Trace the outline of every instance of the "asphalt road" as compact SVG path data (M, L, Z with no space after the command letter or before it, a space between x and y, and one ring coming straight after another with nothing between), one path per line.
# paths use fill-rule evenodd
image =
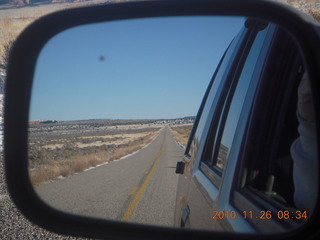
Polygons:
M183 151L177 144L172 136L168 127L165 127L151 143L134 154L125 158L111 162L107 164L72 176L61 180L41 185L36 190L42 199L50 205L56 208L64 211L87 216L155 225L168 226L173 226L174 213L178 176L175 172L176 162L182 159Z

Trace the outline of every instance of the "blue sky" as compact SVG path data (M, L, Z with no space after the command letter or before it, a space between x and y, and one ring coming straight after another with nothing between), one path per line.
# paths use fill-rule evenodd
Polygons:
M58 34L47 43L41 52L37 64L34 79L31 102L30 120L51 119L62 120L101 119L105 118L116 119L148 119L173 118L196 115L198 109L204 93L220 59L233 38L243 26L244 18L210 17L168 17L164 18L140 19L87 25L70 29Z

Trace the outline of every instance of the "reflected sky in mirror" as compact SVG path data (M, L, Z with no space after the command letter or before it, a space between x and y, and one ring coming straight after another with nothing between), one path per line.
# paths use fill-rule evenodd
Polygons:
M31 120L47 119L64 120L107 118L133 119L150 118L172 118L188 116L194 116L198 108L203 95L219 61L233 38L243 26L244 18L208 17L174 17L168 18L143 19L87 25L73 28L58 34L47 43L41 52L37 64L34 80L30 116Z

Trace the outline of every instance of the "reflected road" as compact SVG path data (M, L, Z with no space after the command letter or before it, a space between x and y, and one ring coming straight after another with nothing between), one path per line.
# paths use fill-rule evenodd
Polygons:
M183 154L183 150L178 146L170 132L169 127L165 127L151 143L134 154L125 158L111 162L108 164L86 171L61 180L41 185L36 190L42 199L50 205L60 210L76 214L107 219L166 226L173 226L175 201L177 186L178 176L175 172L176 162L182 159Z

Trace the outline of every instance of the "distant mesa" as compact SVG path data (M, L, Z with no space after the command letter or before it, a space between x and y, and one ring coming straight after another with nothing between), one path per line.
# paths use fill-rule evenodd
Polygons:
M35 121L29 121L29 124L43 124L56 123L59 121L55 120L37 120Z
M76 124L83 123L88 124L92 124L96 126L103 125L114 126L119 125L140 124L158 125L158 124L162 125L175 124L187 124L194 123L195 119L195 116L191 116L189 117L178 118L172 119L98 119L76 120L72 120L62 121L43 119L45 120L39 120L29 121L30 126L31 125L36 124L48 124L57 123Z

